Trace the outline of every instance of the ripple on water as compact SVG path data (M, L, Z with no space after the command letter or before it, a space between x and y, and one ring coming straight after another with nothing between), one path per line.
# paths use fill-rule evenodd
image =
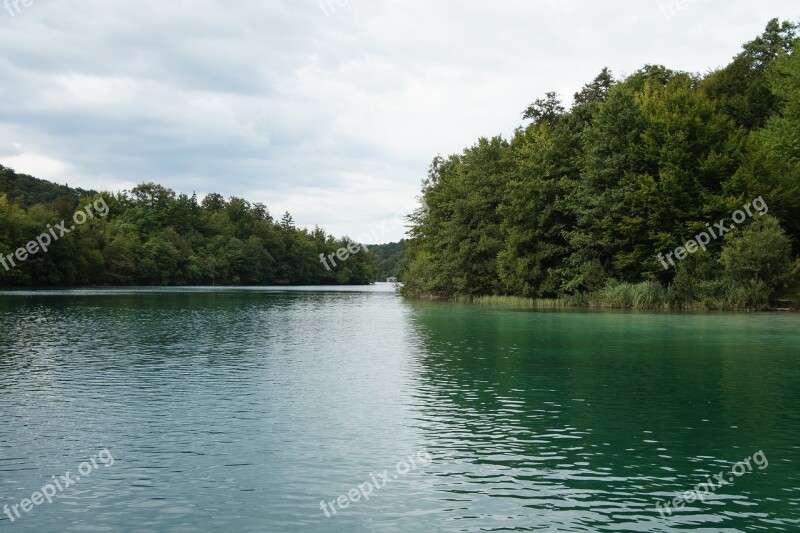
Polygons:
M798 330L792 316L688 315L609 313L521 313L444 304L405 302L389 291L131 290L0 293L0 504L19 502L56 475L64 474L106 447L116 460L64 492L54 504L40 506L13 525L0 514L0 531L23 525L33 531L205 530L266 531L468 531L535 530L561 531L798 530L800 415L796 409L800 370L796 362ZM662 519L654 508L656 500L669 500L761 449L770 460L768 468L747 475ZM331 501L424 448L434 458L327 520L319 506L320 500Z

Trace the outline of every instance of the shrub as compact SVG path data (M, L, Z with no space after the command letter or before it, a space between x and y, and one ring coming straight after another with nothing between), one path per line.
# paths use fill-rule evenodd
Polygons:
M791 256L791 242L776 218L769 216L765 216L755 220L746 229L728 234L721 255L721 259L726 277L759 293L763 290L770 296L783 291L792 280L793 266ZM762 282L763 286L755 283L757 281Z

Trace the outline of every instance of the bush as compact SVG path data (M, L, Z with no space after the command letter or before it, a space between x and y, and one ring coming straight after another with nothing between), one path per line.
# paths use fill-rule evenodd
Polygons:
M776 218L769 216L765 216L755 220L744 230L730 233L725 237L726 242L722 250L721 259L726 277L759 293L763 290L767 291L768 297L783 292L792 281L793 269L791 254L791 241Z
M589 299L591 304L599 307L645 309L670 308L670 292L658 283L649 281L636 284L622 283L611 281L603 288L590 294Z
M711 310L756 310L768 307L770 290L762 280L752 280L745 282L740 282L728 279L717 280L703 281L697 285L694 299L700 307Z

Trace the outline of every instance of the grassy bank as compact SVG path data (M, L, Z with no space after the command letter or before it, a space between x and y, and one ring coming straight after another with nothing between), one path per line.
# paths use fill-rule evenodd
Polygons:
M699 297L682 294L671 286L666 287L654 282L643 282L638 284L624 283L610 283L601 289L590 293L581 293L560 298L529 298L505 295L466 296L456 295L450 298L430 295L407 295L413 297L427 299L448 300L457 302L514 309L546 309L589 308L690 311L714 310L727 311L761 311L778 309L785 310L798 310L798 300L789 298L777 300L771 303L766 293L759 284L744 285L728 284L719 284L706 287Z

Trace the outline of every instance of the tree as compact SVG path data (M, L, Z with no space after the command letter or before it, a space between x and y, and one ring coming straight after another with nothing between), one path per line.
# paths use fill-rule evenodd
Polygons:
M575 105L603 102L607 98L608 94L615 82L613 76L608 68L604 67L600 74L594 79L592 83L585 85L580 92L575 93L574 98Z
M768 73L767 78L773 93L778 101L779 113L771 117L764 132L764 138L771 148L782 157L795 164L800 163L800 39L795 44L793 53L782 55L774 64Z
M788 21L782 21L776 18L770 20L761 36L743 45L742 56L746 58L752 67L757 70L766 70L773 61L780 56L789 53L794 46L797 36L798 24Z
M150 182L140 184L130 191L134 200L139 206L152 211L164 211L175 198L175 192L169 189L154 183Z
M531 297L575 296L574 301L590 301L587 293L628 286L649 290L661 284L656 293L687 303L702 301L712 307L752 308L762 303L767 292L781 292L786 261L800 250L800 164L797 151L800 138L800 55L791 46L796 24L771 21L762 36L747 44L729 66L704 76L675 71L661 65L646 65L623 80L615 80L607 68L576 93L572 108L567 112L554 92L532 103L522 115L533 122L517 129L511 140L483 139L460 154L435 158L421 192L431 212L412 215L403 276L407 293L447 296L517 295ZM768 258L748 234L740 244L711 239L699 259L665 270L655 256L674 250L757 197L769 198L770 213L780 222L783 241L766 231L771 246L779 246L784 258L776 273L755 260ZM720 264L723 243L727 270Z
M727 276L738 282L761 281L773 293L782 289L789 283L794 267L791 256L791 242L780 225L779 221L771 216L767 215L755 220L743 230L728 234L721 255L721 260Z
M283 216L281 220L280 224L283 229L287 231L293 231L295 228L294 222L292 217L288 211L286 211Z
M217 193L212 192L207 195L203 200L201 204L203 208L209 211L214 212L218 212L223 210L226 206L226 202L223 196Z
M552 127L560 116L564 113L565 109L562 104L562 102L555 92L547 92L545 98L535 100L522 114L523 118L532 120L536 124L549 123Z
M179 194L155 183L144 183L127 192L115 195L103 193L102 198L110 208L106 217L95 217L50 244L47 252L32 256L26 261L7 270L0 263L0 285L112 285L255 284L300 284L337 283L337 275L321 271L318 256L335 238L318 229L313 233L297 229L288 212L280 224L273 221L266 206L235 197L226 202L220 195L212 193L198 206L196 195ZM6 254L24 245L50 227L54 228L63 220L69 221L77 206L82 209L100 199L96 194L80 194L74 198L59 195L64 188L31 178L28 182L39 188L36 196L53 199L50 203L26 206L22 195L12 201L0 191L0 252ZM349 273L338 277L345 283L372 283L375 273L371 255L364 252L351 258L347 265ZM1 169L0 186L9 186L19 180L6 169Z

